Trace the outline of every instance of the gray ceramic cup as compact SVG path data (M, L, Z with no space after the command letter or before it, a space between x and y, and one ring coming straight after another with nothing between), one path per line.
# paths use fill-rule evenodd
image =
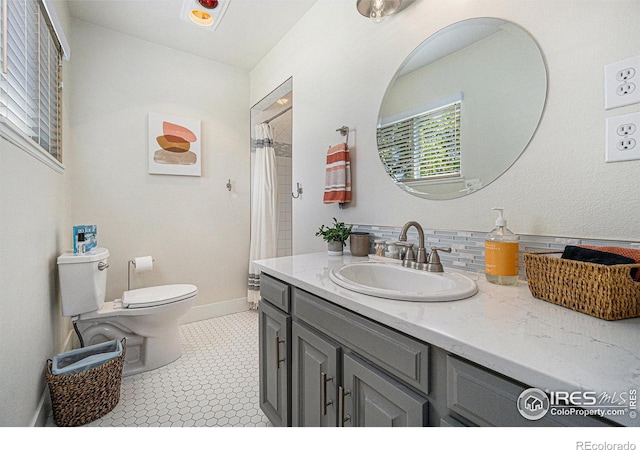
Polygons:
M353 232L350 236L350 251L353 256L367 256L369 251L369 233L363 232Z

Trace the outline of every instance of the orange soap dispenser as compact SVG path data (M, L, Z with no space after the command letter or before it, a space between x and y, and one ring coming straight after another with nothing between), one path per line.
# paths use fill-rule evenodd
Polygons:
M519 247L518 240L518 236L512 232L507 227L507 222L503 215L504 208L500 207L495 207L491 209L498 211L499 216L495 223L496 227L488 234L485 240L485 269L486 279L493 283L501 285L515 285L518 281L518 253Z

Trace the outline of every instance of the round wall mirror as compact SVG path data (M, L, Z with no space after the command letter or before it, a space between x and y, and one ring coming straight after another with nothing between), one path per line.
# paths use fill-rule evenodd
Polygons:
M453 24L435 33L416 48L400 66L388 87L380 108L377 127L377 140L379 155L387 173L400 188L416 196L431 199L452 199L473 193L495 180L515 162L530 142L541 118L546 98L547 76L543 57L536 43L524 29L508 21L492 18L475 18Z

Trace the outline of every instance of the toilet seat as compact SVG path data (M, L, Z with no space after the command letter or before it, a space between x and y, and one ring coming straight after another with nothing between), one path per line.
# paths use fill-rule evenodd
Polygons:
M195 296L198 292L196 286L189 284L174 284L172 285L164 285L125 291L122 296L122 304L123 308L135 309L136 308L143 308L162 305L184 300Z

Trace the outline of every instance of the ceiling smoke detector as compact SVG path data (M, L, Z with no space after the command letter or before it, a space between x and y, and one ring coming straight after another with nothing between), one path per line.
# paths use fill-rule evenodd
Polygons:
M231 0L183 0L182 10L181 8L180 18L183 20L211 30L215 30L219 24Z

